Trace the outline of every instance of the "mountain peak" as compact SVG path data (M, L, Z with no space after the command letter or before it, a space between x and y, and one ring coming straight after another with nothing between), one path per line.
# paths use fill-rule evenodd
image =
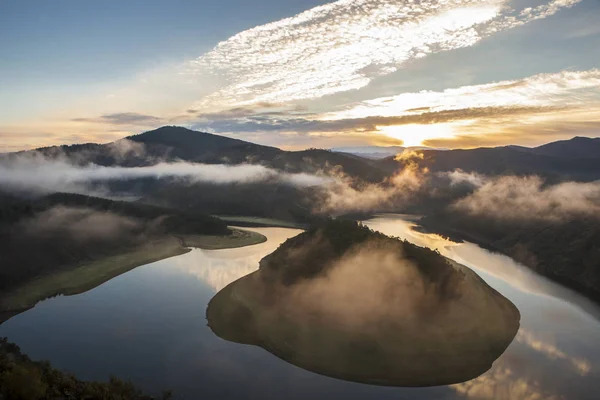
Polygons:
M532 152L536 154L549 156L566 157L591 158L596 158L600 157L600 138L595 138L576 136L571 139L553 142L533 148Z

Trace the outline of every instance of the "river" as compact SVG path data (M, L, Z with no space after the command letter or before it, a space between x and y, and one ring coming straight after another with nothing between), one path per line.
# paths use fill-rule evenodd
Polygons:
M259 348L227 342L216 337L206 325L205 312L208 302L216 292L231 282L255 270L261 258L276 249L279 244L301 231L284 228L254 228L269 238L266 243L238 249L218 250L198 250L137 268L83 294L49 299L0 325L0 334L15 342L33 359L47 359L56 367L72 372L82 379L106 380L110 374L131 380L149 393L157 393L162 389L173 389L176 399L218 398L307 399L465 399L506 400L570 399L597 399L600 392L600 307L575 293L536 274L507 257L489 252L469 243L455 244L436 235L417 232L408 218L400 215L382 215L364 222L374 229L438 250L444 255L471 268L489 284L513 302L521 311L521 328L514 341L488 372L471 381L455 385L430 388L399 388L379 387L341 381L308 372L285 362Z

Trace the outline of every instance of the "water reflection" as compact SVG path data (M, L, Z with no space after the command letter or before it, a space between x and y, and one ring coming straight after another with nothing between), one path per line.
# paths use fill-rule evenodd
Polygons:
M438 249L444 255L475 270L491 286L515 303L521 312L521 328L515 340L487 373L469 382L451 386L457 393L470 398L495 400L540 399L596 399L599 388L600 339L599 307L583 297L534 273L507 257L489 252L470 243L456 244L437 235L424 234L411 229L414 225L398 215L387 215L378 217L366 222L371 228L409 240L420 245Z
M252 246L234 249L216 250L207 250L195 249L185 257L178 257L173 259L173 265L178 269L199 279L211 287L216 293L232 282L255 271L258 267L259 261L267 254L271 253L284 241L299 234L302 230L283 228L252 228L252 230L260 233L269 238L267 242Z
M411 224L395 216L382 216L367 222L370 226L386 233L406 238L418 244L440 249L443 254L471 267L493 287L516 304L521 313L521 330L516 339L486 374L468 382L450 386L418 389L386 388L350 383L320 376L303 370L278 359L260 348L229 343L216 337L206 326L205 307L217 290L257 267L259 259L272 251L286 238L298 234L297 230L273 228L255 229L269 237L268 243L240 249L209 251L196 250L187 254L135 269L81 295L50 299L0 325L0 334L16 342L33 359L49 359L56 367L74 372L83 379L107 379L110 374L131 379L148 391L157 392L164 388L174 389L177 398L190 399L202 398L321 399L342 398L346 400L371 399L442 400L460 399L505 400L539 399L596 400L600 391L600 337L599 308L576 294L534 274L503 256L491 253L469 244L456 245L437 236L411 231Z

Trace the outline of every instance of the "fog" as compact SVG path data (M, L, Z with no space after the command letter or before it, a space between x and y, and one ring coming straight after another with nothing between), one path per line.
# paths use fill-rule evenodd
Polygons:
M493 178L461 173L456 173L450 177L454 177L454 182L468 182L477 187L473 193L459 200L452 205L453 209L475 216L484 216L497 219L516 220L538 220L558 222L577 217L593 217L598 218L600 214L600 182L583 183L575 182L566 182L547 186L542 178L535 176L518 177L514 176L505 176Z
M338 215L353 212L392 211L399 209L412 203L418 195L423 193L429 181L429 173L427 169L422 169L415 163L408 163L405 167L381 183L365 183L342 174L337 174L334 180L330 181L323 189L320 201L314 208L314 212Z
M139 232L144 228L144 224L136 219L122 216L109 212L102 212L86 208L57 206L50 209L42 211L32 216L19 221L15 228L15 232L19 232L29 237L48 237L52 238L61 237L70 241L83 242L107 239L112 239Z
M63 150L51 148L43 151L15 154L0 160L0 189L16 192L31 192L43 194L57 192L78 193L109 197L114 194L103 188L104 183L147 178L159 179L163 178L174 179L183 184L208 183L217 185L234 184L282 184L302 189L315 188L316 199L312 205L312 211L320 214L337 215L354 212L402 212L419 199L432 198L459 186L473 192L450 204L450 209L471 215L516 220L534 220L561 221L575 217L600 215L600 182L585 183L569 182L549 185L539 176L510 176L492 177L458 170L434 174L417 164L422 155L417 152L405 152L399 157L406 165L395 174L380 183L364 182L336 170L314 173L288 173L257 164L228 165L224 164L201 164L185 162L159 162L151 166L128 167L119 166L109 167L92 164L81 165L79 160L66 156ZM106 148L111 157L121 159L146 156L144 145L127 140L113 142Z
M417 265L405 257L400 245L377 241L371 241L353 247L327 268L326 274L299 281L280 290L286 298L279 303L287 308L285 314L302 318L319 316L323 321L335 321L335 325L354 330L376 328L384 321L397 321L401 319L407 328L412 323L418 324L421 318L443 311L447 294L441 290L442 282L432 282L424 276ZM304 247L296 250L295 256L302 257L300 253L314 243L309 243ZM317 237L317 241L324 240Z
M182 183L191 184L201 182L219 184L272 182L285 184L297 187L305 187L325 184L331 180L327 177L301 173L294 174L278 171L261 165L243 164L239 165L209 164L199 164L183 162L166 163L162 162L151 166L133 167L107 167L94 164L79 166L63 158L50 158L38 154L15 157L0 164L0 188L16 191L31 191L44 193L59 192L88 193L93 192L90 184L109 181L145 178L173 178L180 179Z

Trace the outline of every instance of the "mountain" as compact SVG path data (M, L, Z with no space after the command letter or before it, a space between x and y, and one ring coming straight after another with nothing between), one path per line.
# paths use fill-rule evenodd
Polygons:
M144 145L147 152L153 156L161 156L170 159L178 159L191 162L204 163L222 163L237 164L254 160L271 160L284 151L273 147L264 146L236 139L187 129L182 127L170 126L165 126L149 132L127 137L128 140Z
M160 161L183 161L212 164L234 164L249 163L260 164L287 172L300 172L311 173L335 171L369 182L380 182L406 165L406 160L395 161L396 152L407 150L402 147L380 147L374 146L337 148L333 150L311 149L299 151L286 151L273 147L260 145L241 140L174 126L167 126L107 144L84 144L42 148L34 150L50 158L63 156L77 164L92 163L105 166L138 166L155 164ZM600 139L576 137L570 140L554 142L534 148L518 146L452 150L420 148L409 148L422 154L423 158L410 160L433 172L452 171L458 169L469 172L491 175L513 174L518 175L539 175L551 181L573 180L588 181L600 179ZM32 152L20 152L3 155L4 160ZM380 159L386 153L394 155Z
M218 135L190 130L186 128L173 126L165 126L158 129L135 135L107 144L82 144L46 147L33 150L6 154L0 157L0 162L8 162L17 157L38 153L50 158L65 158L76 165L94 164L105 166L117 166L132 167L150 165L160 162L186 161L195 163L216 164L240 164L244 163L259 164L290 173L313 173L333 171L343 173L370 182L379 182L385 179L387 173L366 159L348 154L338 153L321 149L310 149L299 151L285 151L274 147L266 146Z
M567 180L584 181L591 181L600 179L600 156L584 158L579 155L585 152L583 143L593 144L590 148L600 143L600 139L574 138L569 141L552 143L538 148L530 149L514 146L487 148L448 150L423 150L419 152L423 158L414 158L410 160L396 160L392 157L375 161L374 165L392 174L408 162L415 162L422 168L427 168L433 172L452 171L458 169L465 171L487 175L539 175L551 181L563 181ZM568 152L560 152L559 148L572 149Z
M558 141L546 144L532 149L531 151L533 154L558 157L581 158L600 158L600 138L576 137L569 140Z
M305 172L312 173L327 171L336 168L341 168L344 173L368 181L377 182L383 180L386 176L385 172L361 159L347 155L320 149L310 149L299 151L285 151L280 149L213 134L195 131L180 127L167 126L138 135L128 137L127 139L144 145L147 151L154 156L159 155L165 156L170 160L177 159L192 162L213 164L220 163L230 164L251 163L259 163L277 169L293 173Z
M350 154L371 159L380 159L393 156L404 151L406 147L398 146L363 146L361 147L346 147L332 148L331 151L339 153L343 153Z
M434 150L448 150L443 148L433 148L422 146L413 146L409 147L395 146L364 146L360 147L346 147L332 148L331 151L341 153L350 154L361 157L376 160L392 157L407 151Z

